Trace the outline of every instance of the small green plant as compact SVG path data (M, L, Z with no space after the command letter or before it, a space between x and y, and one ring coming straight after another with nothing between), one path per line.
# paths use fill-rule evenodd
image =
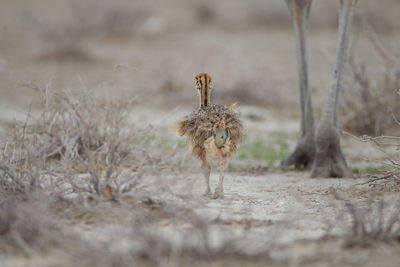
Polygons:
M289 145L284 136L276 134L268 137L269 138L262 138L258 137L254 138L250 138L249 136L245 136L242 146L239 151L238 156L238 160L251 160L270 161L274 161L281 160L285 158L289 155Z
M386 171L388 171L388 168L383 166L367 166L369 167L361 168L357 168L357 167L352 169L353 173L356 174L363 174L374 175L378 175L383 173Z

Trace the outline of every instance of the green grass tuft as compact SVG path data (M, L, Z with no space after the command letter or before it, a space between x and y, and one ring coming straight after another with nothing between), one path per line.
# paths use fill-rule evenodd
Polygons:
M275 134L264 138L259 137L253 138L246 136L244 138L242 146L239 150L237 160L247 160L270 161L274 161L281 160L289 156L290 151L287 137L284 135L279 134Z
M383 174L384 172L389 170L386 166L386 168L383 166L369 166L365 168L353 168L352 171L355 174L361 174L378 175Z

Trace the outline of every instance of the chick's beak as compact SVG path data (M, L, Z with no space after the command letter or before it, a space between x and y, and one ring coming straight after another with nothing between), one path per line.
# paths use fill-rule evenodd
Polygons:
M226 130L217 130L213 132L214 136L214 141L217 148L222 148L224 145L227 138L227 134Z

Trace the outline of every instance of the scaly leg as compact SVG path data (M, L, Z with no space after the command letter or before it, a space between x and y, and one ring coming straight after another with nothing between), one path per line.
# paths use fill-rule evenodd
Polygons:
M314 133L315 131L313 110L311 98L311 92L308 77L308 67L307 44L308 19L312 0L286 0L290 12L294 27L296 51L296 56L298 76L299 94L300 98L301 116L300 130L299 135L295 149L290 156L281 162L281 167L287 167L291 165L302 166L306 168L311 167L314 158L315 152Z
M340 133L338 124L337 113L339 101L339 97L344 71L344 67L347 60L347 55L355 8L358 0L340 0L340 7L339 34L333 73L332 73L330 86L324 107L322 117L316 132L316 156L312 167L311 176L314 177L352 177L351 171L348 167L340 147Z
M226 171L227 167L227 158L223 158L220 162L220 176L219 181L214 193L211 197L213 199L219 198L223 198L224 196L223 189L223 185L224 175Z
M210 177L211 168L207 161L203 160L203 162L202 167L206 183L206 189L204 194L202 195L206 196L210 196L211 192L209 179Z

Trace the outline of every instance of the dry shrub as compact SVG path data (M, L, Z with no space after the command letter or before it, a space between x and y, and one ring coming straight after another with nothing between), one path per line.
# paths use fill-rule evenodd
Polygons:
M399 192L400 188L400 159L398 151L400 150L400 136L383 136L373 137L364 135L359 138L355 137L362 142L371 142L384 155L384 159L378 161L382 167L379 175L371 175L369 180L358 185L368 184L375 191L369 192L370 196L364 204L353 200L348 200L341 197L335 190L334 193L336 199L343 201L346 209L345 212L339 215L339 224L343 224L347 225L348 229L346 237L345 247L352 247L358 246L367 247L372 246L377 242L385 242L387 243L400 242L400 201L397 196L393 199L378 198L378 192ZM393 117L399 127L400 121ZM338 224L338 222L334 222L331 226ZM400 95L400 91L396 92Z
M26 121L11 129L10 134L10 140L1 143L0 152L0 181L1 191L11 193L22 193L34 191L40 186L39 183L42 168L44 167L44 150L46 149L39 145L37 138L34 136L30 136L28 132L28 120L31 114L29 113Z
M393 124L392 114L394 113L399 114L400 111L398 105L400 99L396 92L400 85L400 73L394 75L392 70L387 70L382 79L378 80L376 84L373 83L370 78L366 76L365 65L358 66L355 64L353 59L351 59L350 64L353 69L354 79L358 88L357 92L348 92L345 96L346 105L342 121L344 129L356 134L366 134L374 136L378 136L384 134L388 131Z
M400 189L400 156L398 152L400 149L400 136L386 136L372 137L365 135L358 139L364 142L368 142L373 143L378 150L384 155L384 159L378 162L382 167L380 174L376 175L372 175L367 183L372 187L384 187L385 190L398 192ZM400 126L400 122L395 118L397 124Z
M373 136L378 136L386 133L394 123L393 115L400 116L400 96L396 93L400 86L400 71L396 66L392 56L387 54L380 40L370 26L364 22L368 34L373 46L385 65L385 70L381 77L371 77L367 75L367 71L366 64L362 62L359 63L355 61L354 52L350 57L349 62L352 75L350 84L354 85L352 90L348 90L344 92L344 103L342 106L342 127L346 130L359 135L367 134Z
M129 115L134 105L134 101L121 101L117 103L109 103L96 99L88 90L77 94L66 90L58 92L48 86L42 88L34 84L26 84L31 88L39 91L42 101L42 112L36 120L29 115L25 123L16 123L9 133L9 137L0 150L0 161L1 181L6 190L18 191L22 192L35 187L46 187L73 193L85 192L100 195L130 191L142 177L144 173L149 174L166 169L174 169L174 148L163 146L161 138L153 128L149 127L138 128L129 121Z
M372 246L378 242L400 242L400 202L397 198L395 201L377 197L379 196L374 192L370 193L370 196L365 203L361 203L354 200L347 200L343 198L336 192L334 192L335 198L343 202L346 210L338 217L341 220L335 224L345 225L348 229L345 235L346 242L343 244L347 247L361 246L364 247Z

